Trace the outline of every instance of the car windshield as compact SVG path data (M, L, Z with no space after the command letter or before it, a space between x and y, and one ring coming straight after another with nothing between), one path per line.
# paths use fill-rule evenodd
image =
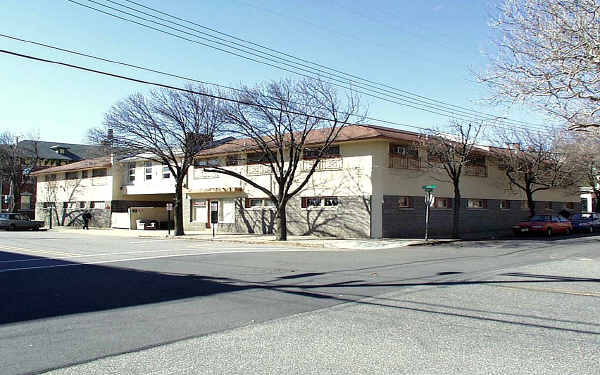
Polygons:
M535 215L529 219L529 221L534 222L541 222L550 221L550 217L549 216L541 215Z

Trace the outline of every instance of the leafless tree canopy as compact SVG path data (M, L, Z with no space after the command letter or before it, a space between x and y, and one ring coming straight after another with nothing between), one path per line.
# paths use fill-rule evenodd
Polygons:
M535 215L534 193L539 191L558 188L562 189L577 188L579 181L577 170L577 166L574 162L572 155L565 151L565 141L569 136L563 132L545 133L537 133L529 131L506 131L498 137L504 141L495 151L495 157L500 161L500 168L504 170L511 184L526 193L531 216Z
M104 128L91 130L89 134L91 141L106 145L116 152L130 156L142 154L144 159L154 161L168 167L176 182L175 215L175 235L183 235L182 186L189 167L193 165L195 155L200 151L213 145L215 137L219 135L223 120L222 102L206 94L213 94L210 90L202 86L187 86L187 92L170 90L153 91L147 96L135 94L114 105L105 116Z
M10 132L0 133L0 182L8 184L9 188L9 211L15 211L17 206L16 204L20 199L24 185L31 182L30 173L34 170L38 163L39 155L39 150L36 142L32 142L27 146L20 142L22 138Z
M491 87L495 92L495 99L502 101L516 101L533 103L543 110L566 121L571 128L600 127L600 2L596 0L505 0L491 26L499 33L495 42L498 51L490 56L491 67L489 71L479 74L479 79Z
M453 121L450 125L450 132L437 130L432 130L430 135L423 140L423 145L427 152L427 165L432 168L438 168L443 170L452 184L454 192L453 219L453 237L458 238L460 234L460 230L459 226L461 194L460 187L460 182L464 169L477 163L477 160L484 158L482 155L482 150L478 148L477 143L486 124L478 123L464 123Z
M254 88L243 87L235 96L238 102L228 103L224 111L231 135L248 140L245 150L262 154L262 163L268 166L277 184L277 191L273 191L269 186L261 186L248 177L226 168L212 167L205 170L230 175L242 180L266 194L273 202L277 210L277 229L279 238L285 240L287 236L285 217L285 208L289 200L303 189L316 169L321 159L325 155L343 127L352 121L359 122L362 117L356 117L359 113L359 99L351 93L341 99L332 87L318 80L310 80L294 81L285 80L263 84ZM299 165L304 153L310 153L308 173L299 174Z
M597 132L586 132L584 133L577 133L573 135L562 145L564 153L568 154L574 165L574 171L577 175L583 186L590 188L596 199L596 206L593 211L600 211L600 188L598 179L600 176L600 134Z

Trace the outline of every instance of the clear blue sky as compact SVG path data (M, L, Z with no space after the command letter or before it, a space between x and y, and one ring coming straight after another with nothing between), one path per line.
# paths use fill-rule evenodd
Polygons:
M210 27L343 71L440 100L522 120L541 122L539 117L516 110L509 112L476 104L487 92L476 83L470 69L481 70L487 62L481 51L489 45L488 14L495 1L447 0L398 1L386 0L356 1L276 0L185 0L175 1L137 0L145 4ZM0 3L0 33L55 45L225 85L255 84L260 81L294 76L284 72L120 21L63 0L5 0ZM0 130L7 129L22 133L37 132L44 141L84 142L87 129L101 125L104 113L117 101L135 92L147 92L150 87L0 54ZM102 69L125 75L182 86L182 81L51 51L46 49L0 38L0 48ZM448 121L444 117L364 97L371 117L426 127L441 126Z

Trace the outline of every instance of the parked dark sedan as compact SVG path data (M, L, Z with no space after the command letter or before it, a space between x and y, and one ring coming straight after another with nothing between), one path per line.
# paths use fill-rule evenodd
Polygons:
M32 220L26 216L18 213L0 213L0 228L8 230L19 230L17 229L26 230L24 229L38 230L44 226L44 222L40 221Z
M577 231L591 233L595 231L600 229L600 214L596 213L581 213L570 216L570 220L574 231Z

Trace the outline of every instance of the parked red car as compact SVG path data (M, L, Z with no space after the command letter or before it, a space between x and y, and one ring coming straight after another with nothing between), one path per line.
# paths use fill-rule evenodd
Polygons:
M520 222L518 225L513 226L514 235L532 233L541 233L550 236L554 234L561 233L568 234L572 233L573 229L571 222L562 216L544 215L535 215L528 220Z

